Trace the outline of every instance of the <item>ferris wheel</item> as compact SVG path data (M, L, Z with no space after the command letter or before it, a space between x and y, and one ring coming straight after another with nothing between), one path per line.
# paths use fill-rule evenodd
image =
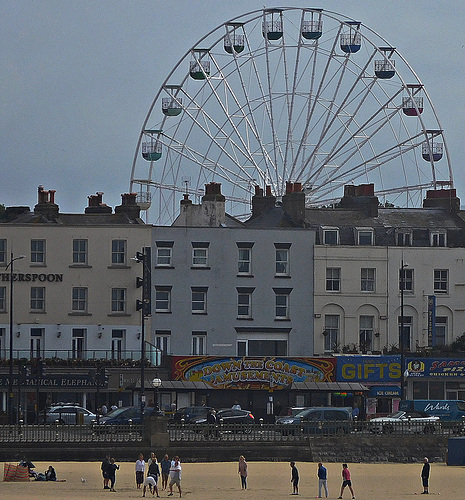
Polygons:
M426 189L453 188L452 170L443 131L428 93L412 68L399 52L381 36L360 22L326 10L285 7L253 11L228 21L207 34L174 65L152 102L140 132L131 172L130 190L137 193L139 205L150 213L150 222L169 225L179 213L179 202L186 194L197 204L204 193L204 185L210 182L221 183L228 213L242 219L248 218L255 186L265 188L278 198L285 194L286 182L298 182L302 184L308 206L323 206L337 202L342 197L345 184L373 183L380 201L403 207L421 206Z

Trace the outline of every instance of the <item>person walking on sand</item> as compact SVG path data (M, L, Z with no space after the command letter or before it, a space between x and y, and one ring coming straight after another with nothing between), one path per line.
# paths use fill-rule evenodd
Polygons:
M137 489L140 489L144 481L145 469L145 461L143 455L144 454L140 454L138 459L135 464L135 468L136 480Z
M352 499L355 499L354 491L353 491L350 473L348 466L345 462L342 466L343 467L342 474L343 481L342 483L340 495L338 498L341 499L343 498L343 492L346 486L348 486L350 491L352 495Z
M116 470L119 470L120 467L116 464L115 463L115 459L111 457L110 462L110 463L108 467L108 473L110 484L110 491L114 492L116 491L114 487L116 479Z
M161 469L162 485L162 489L165 490L167 489L168 481L170 473L171 462L169 458L168 454L166 454L161 462Z
M428 457L424 457L423 462L423 466L421 474L423 489L425 490L420 494L429 494L429 485L430 465Z
M102 489L110 489L109 483L108 468L109 464L110 466L110 456L108 453L103 461L102 460L101 469L103 478L104 488Z
M322 487L323 489L324 487L326 499L328 497L327 476L327 470L323 465L320 461L318 464L318 471L317 473L319 481L319 490L318 497L321 498L322 496Z
M247 463L244 456L242 454L239 459L238 473L239 473L241 480L241 489L245 490L246 488L247 490L247 484L248 468Z
M178 488L180 499L182 495L181 486L181 465L179 457L175 456L173 461L171 462L170 473L170 480L169 484L170 492L167 496L173 496L173 485L176 484Z
M298 491L299 475L298 470L296 466L294 461L290 461L291 473L291 481L293 488L292 496L293 495L299 495Z

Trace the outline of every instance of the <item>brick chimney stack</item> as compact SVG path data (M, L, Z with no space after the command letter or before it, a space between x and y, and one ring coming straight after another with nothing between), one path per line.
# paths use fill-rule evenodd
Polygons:
M263 189L256 185L255 188L255 193L252 199L252 213L251 218L257 217L257 216L270 210L275 207L276 203L276 197L272 193L271 186L267 185L265 189L265 197L263 194Z
M137 193L126 193L121 195L122 197L122 204L115 207L115 214L126 214L129 219L136 219L140 217L140 207L137 203Z
M302 224L305 219L305 194L302 190L302 184L298 182L293 183L291 182L286 182L286 194L282 198L282 208L296 224Z
M105 213L112 213L112 208L102 202L103 192L98 192L94 195L88 196L88 207L86 207L85 212L86 214Z
M49 219L54 219L58 216L59 212L59 208L55 201L55 190L45 191L43 186L39 184L38 189L38 202L34 208L34 213L40 214Z

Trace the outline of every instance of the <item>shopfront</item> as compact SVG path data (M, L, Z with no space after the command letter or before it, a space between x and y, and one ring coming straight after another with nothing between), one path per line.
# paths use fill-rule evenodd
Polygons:
M253 412L254 416L266 420L274 420L274 416L293 406L351 406L354 394L362 394L366 387L357 382L342 384L335 381L336 365L336 358L278 357L210 357L191 356L187 357L172 357L172 380L179 381L203 383L207 389L184 394L178 391L176 404L178 408L189 404L203 404L220 408L239 404Z
M400 398L401 366L401 361L400 356L380 356L342 355L337 357L336 381L341 382L358 382L363 384L368 387L369 392L364 402L359 398L353 403L359 407L361 418L369 418L375 415L386 415L397 409Z
M407 358L406 363L407 399L458 400L465 400L465 359L455 358Z

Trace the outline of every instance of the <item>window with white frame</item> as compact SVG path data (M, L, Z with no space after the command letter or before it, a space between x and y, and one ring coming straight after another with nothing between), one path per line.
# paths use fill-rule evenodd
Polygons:
M447 294L448 292L448 270L446 269L435 269L434 272L434 292L436 293Z
M5 312L6 310L6 287L0 287L0 312Z
M85 357L85 348L86 328L72 328L72 357L75 359L81 359Z
M196 267L207 268L208 266L208 256L209 242L192 242L192 267Z
M0 264L6 264L6 259L7 259L6 255L7 251L7 240L5 239L0 239Z
M430 234L430 240L431 246L436 247L446 247L447 243L446 231L431 231Z
M172 267L172 254L174 242L170 241L156 241L156 267Z
M125 341L126 331L123 329L112 329L111 357L112 359L119 360L123 359L123 353L125 349L124 345Z
M111 295L111 311L114 313L126 313L126 288L112 288Z
M407 269L399 269L399 291L403 290L406 293L413 293L414 289L414 273L413 269Z
M290 248L291 244L287 243L275 243L275 272L276 276L290 276Z
M375 292L375 268L362 268L361 271L361 291L364 292Z
M155 332L155 345L157 349L158 349L165 354L168 354L170 351L170 343L171 331L162 330L158 330L156 331Z
M32 287L30 293L30 307L31 311L41 312L45 311L45 287Z
M323 244L328 245L338 245L339 243L339 229L337 228L323 228Z
M396 233L396 245L399 246L412 246L413 240L413 238L412 231L401 230L397 230Z
M167 313L171 312L171 286L155 286L155 308L156 312L163 313Z
M237 242L238 252L238 275L251 275L252 271L252 249L253 243L245 242Z
M330 352L337 351L339 347L339 331L340 315L327 314L329 315L325 315L324 322L324 333L323 331L324 339L324 347L325 351Z
M33 239L35 240L31 240L31 263L36 264L45 265L45 240L42 239L38 240Z
M237 317L241 319L248 319L252 318L252 294L255 288L251 288L237 287Z
M326 268L326 291L337 291L337 292L341 290L341 268L330 268Z
M73 287L72 292L72 310L76 312L87 312L88 296L88 289L85 287Z
M37 358L42 357L43 346L44 330L43 328L30 328L30 358Z
M448 318L445 316L436 316L435 321L435 333L434 346L442 346L446 345L447 340L448 324Z
M275 296L275 320L288 320L290 317L290 294L293 289L287 288L274 288Z
M88 239L73 239L73 264L77 264L86 265L88 261L87 259L88 253Z
M372 246L374 243L374 234L373 229L367 228L358 228L357 231L357 244L361 246Z
M112 241L111 261L112 265L122 265L126 264L126 240L117 239Z
M372 346L374 325L374 316L368 315L361 315L359 319L359 343L360 351L364 352L372 350Z
M207 314L207 295L208 287L191 287L192 301L192 314Z
M207 332L193 331L192 334L192 355L206 355L207 353L206 343L207 343Z

